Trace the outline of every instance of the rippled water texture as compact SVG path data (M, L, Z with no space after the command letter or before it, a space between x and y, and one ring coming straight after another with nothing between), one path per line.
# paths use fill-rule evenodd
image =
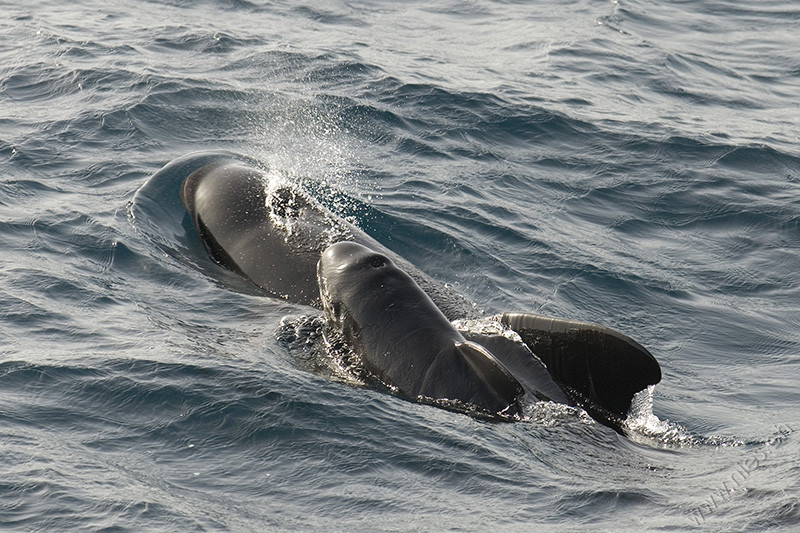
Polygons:
M111 0L104 2L37 1L4 7L0 23L0 270L0 530L510 530L725 530L796 529L800 524L800 397L796 381L800 371L800 108L800 9L794 2L606 2L292 2ZM143 209L131 202L146 180L173 158L201 150L231 150L267 164L271 179L294 182L437 280L455 288L487 312L527 311L596 322L621 330L651 349L665 377L643 401L638 429L625 438L564 406L540 405L527 423L497 424L406 401L344 378L285 328L313 329L314 310L266 298L207 260L186 225L174 196Z

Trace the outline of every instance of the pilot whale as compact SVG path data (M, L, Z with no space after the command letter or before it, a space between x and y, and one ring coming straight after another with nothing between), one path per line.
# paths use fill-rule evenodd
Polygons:
M520 402L524 389L514 376L485 347L465 339L410 276L400 269L386 256L355 242L342 241L330 246L322 253L317 267L320 296L329 327L342 336L346 344L359 355L365 368L383 383L395 389L399 395L423 401L448 401L452 407L472 406L486 413L507 417L517 415L521 412Z
M339 218L298 187L287 185L269 188L263 167L249 158L228 153L187 155L161 169L149 182L180 178L180 201L197 236L214 262L243 276L270 295L325 311L329 329L337 330L371 373L402 396L423 401L453 400L505 418L519 412L521 389L532 397L579 405L600 422L619 431L635 394L660 381L661 367L649 351L622 333L600 325L525 313L504 313L498 317L507 333L486 335L455 331L450 320L480 318L475 305L448 287L441 285L358 228ZM353 275L359 261L373 262L374 276ZM403 278L391 291L380 283ZM143 189L161 191L156 183L149 183ZM511 341L508 331L519 337Z
M269 191L263 171L244 158L223 154L209 163L204 153L197 156L202 165L195 169L183 157L178 168L191 170L181 183L180 198L200 239L211 257L219 264L240 274L271 295L296 303L321 308L316 266L322 252L327 246L341 240L358 242L389 257L412 277L435 301L444 314L451 320L477 314L474 304L453 290L435 282L407 261L396 255L366 233L336 216L302 191L289 185L280 185Z

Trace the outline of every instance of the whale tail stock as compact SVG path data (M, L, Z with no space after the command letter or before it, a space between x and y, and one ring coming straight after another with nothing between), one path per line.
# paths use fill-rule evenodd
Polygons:
M517 333L536 356L540 358L553 378L575 401L594 415L599 414L610 421L621 421L626 419L634 394L661 381L661 370L659 364L650 352L632 339L612 329L594 324L524 313L503 313L501 322Z

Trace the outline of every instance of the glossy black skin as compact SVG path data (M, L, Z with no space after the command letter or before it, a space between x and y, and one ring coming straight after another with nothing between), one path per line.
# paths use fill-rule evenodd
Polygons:
M447 323L431 315L429 331L433 331L433 337L455 342L449 320L479 317L474 305L453 291L434 281L357 228L336 217L300 190L284 186L268 193L264 174L253 161L233 154L206 154L187 155L168 165L153 177L142 189L160 191L159 180L187 168L188 175L182 182L180 197L198 235L212 258L224 267L239 273L269 294L296 303L322 308L317 275L317 261L328 246L339 241L355 241L388 258L398 270L410 276L446 318ZM502 318L503 324L518 333L529 350L500 337L470 335L470 339L490 348L498 359L533 396L582 405L599 421L617 429L629 409L634 394L661 380L660 367L651 354L635 341L613 330L599 325L524 313L505 313ZM415 312L415 305L422 305L425 317L431 308L415 292L396 292L392 298L381 297L375 287L358 284L349 289L337 289L343 294L348 291L354 295L347 301L372 300L372 318L366 317L357 323L367 324L366 318L384 320L403 309L408 313ZM402 394L411 397L422 395L439 398L460 396L450 391L404 384ZM419 330L417 335L412 335L399 353L417 353L423 350L428 335ZM357 349L363 352L366 346L382 346L380 339L365 341L351 335ZM402 380L383 373L387 383L400 388ZM383 364L375 363L373 373L381 376ZM390 335L386 342L400 342L400 335ZM154 201L145 194L136 201ZM461 370L454 370L446 377L451 378ZM478 399L478 403L486 405L492 402Z
M190 216L195 230L212 258L224 267L239 273L270 294L288 301L320 308L316 266L322 251L332 243L345 240L358 242L388 256L412 277L436 302L442 312L451 319L478 315L475 306L456 292L437 283L406 261L400 258L362 231L334 215L301 191L287 185L268 192L266 177L261 170L239 159L222 157L193 171L183 181L180 194L182 203Z
M546 366L551 376L567 393L572 403L579 404L597 420L616 428L626 417L634 394L661 381L661 370L657 361L650 352L633 339L610 328L590 323L555 318L525 313L504 313L501 319L502 323L514 330Z
M423 401L451 400L451 407L475 407L488 414L510 417L520 412L520 400L524 391L518 381L483 347L467 342L415 281L386 256L354 242L340 242L330 246L322 253L318 266L318 280L324 311L331 329L342 336L347 345L358 355L367 370L402 396Z
M293 226L291 234L273 222L262 172L235 160L224 160L201 167L187 177L181 190L181 200L192 218L195 228L210 254L217 262L243 275L271 294L293 302L309 305L316 305L318 294L315 266L324 243L318 241L330 225L310 203L286 189L280 192L287 198L279 198L283 205L275 206L284 212L291 210Z

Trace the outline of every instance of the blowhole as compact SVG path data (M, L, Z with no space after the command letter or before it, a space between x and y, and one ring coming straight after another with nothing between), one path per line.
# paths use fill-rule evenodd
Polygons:
M374 268L381 268L385 266L386 262L385 258L384 258L380 256L374 256L370 258L369 262L369 266L373 267Z

